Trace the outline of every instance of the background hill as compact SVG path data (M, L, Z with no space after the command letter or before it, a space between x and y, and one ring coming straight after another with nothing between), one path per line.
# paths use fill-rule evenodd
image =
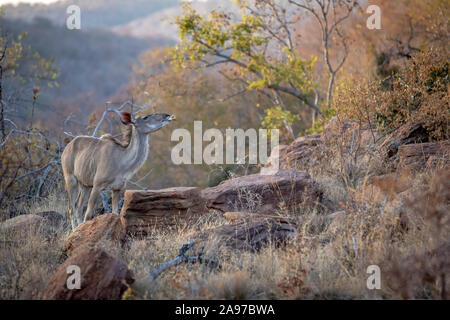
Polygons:
M81 114L80 120L85 120L97 106L102 106L124 86L129 82L132 65L137 62L140 54L151 48L170 45L174 41L161 35L149 35L143 40L113 32L112 27L121 25L171 6L177 5L178 1L145 1L141 0L131 1L93 1L79 0L75 1L60 1L49 5L41 4L2 5L4 16L1 22L2 33L15 40L20 34L27 34L22 39L22 43L31 49L30 55L38 52L41 57L48 59L54 58L54 66L59 68L58 87L42 88L40 97L36 104L38 117L44 115L46 119L51 118L57 121L50 124L50 128L56 125L60 126L63 118L73 111ZM65 27L66 9L72 3L81 7L82 30L69 30ZM28 109L24 105L30 105L31 95L16 101L15 117L24 120L28 115Z
M178 5L173 6L168 6L158 11L149 14L143 17L137 18L125 24L113 27L112 30L119 34L131 36L139 38L160 37L178 41L177 29L171 22L174 17L181 15L183 9ZM205 1L194 1L191 6L200 13L205 14L214 9L225 9L223 8L233 9L232 2L231 0L209 0Z
M48 5L42 4L30 4L24 3L16 6L12 5L4 5L8 18L15 19L19 19L31 22L37 17L41 17L49 19L54 25L65 25L66 10L69 5L77 5L81 8L82 14L82 27L85 28L111 27L127 23L135 19L141 18L165 8L178 5L178 0L166 0L162 1L156 0L131 0L126 1L116 0L98 0L94 1L88 0L63 0Z

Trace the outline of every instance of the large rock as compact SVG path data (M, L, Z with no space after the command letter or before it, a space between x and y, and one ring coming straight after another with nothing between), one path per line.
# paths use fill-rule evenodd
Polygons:
M255 252L270 244L277 246L283 245L288 241L298 236L295 224L289 222L282 219L259 218L255 218L241 220L234 223L221 226L196 233L190 236L189 240L193 241L195 245L194 249L198 251L203 252L205 256L214 255L215 251L224 248Z
M201 196L206 200L206 208L219 210L223 212L232 211L244 211L257 212L261 214L272 214L279 209L298 210L300 204L310 205L320 201L322 195L316 182L307 173L291 169L283 169L272 175L267 175L255 174L227 180L215 187L204 189Z
M398 155L399 147L405 145L412 144L429 142L429 135L426 129L422 123L412 123L410 122L405 124L395 131L389 135L379 147L379 151L381 155L385 160L389 160L393 168L396 168L399 160Z
M124 241L126 236L125 229L122 224L118 215L116 214L103 214L78 226L69 236L65 243L65 251L70 255L77 249L84 247L94 247L103 243L101 242L109 241L121 245Z
M301 137L297 138L292 144L287 147L285 156L282 159L280 168L303 168L309 165L312 160L312 153L315 147L322 144L321 135L319 134L314 134Z
M125 192L124 201L121 212L121 220L126 229L128 234L139 235L148 233L152 228L159 227L169 227L174 226L180 222L180 220L186 221L197 216L199 214L204 212L204 205L201 196L201 189L193 187L178 187L159 190L147 190L143 191L135 190L128 190Z
M424 143L403 145L398 148L399 162L399 167L404 168L419 169L423 168L427 166L432 166L442 164L449 164L450 146L450 141L448 140L440 142L432 143Z
M134 281L133 273L128 268L126 263L108 254L104 250L85 247L78 250L61 265L56 269L47 286L41 293L41 299L46 300L116 300L121 299L123 293ZM69 289L67 286L68 277L74 274L68 274L68 266L78 266L80 269L80 289Z
M11 234L15 234L15 236L22 234L26 235L30 232L42 231L43 232L55 231L55 229L63 229L66 225L66 221L65 217L58 213L53 211L47 211L45 212L40 212L29 214L23 214L6 220L0 224L0 232L4 234L10 233Z
M20 215L16 217L9 219L5 221L0 224L0 234L5 235L10 235L16 237L14 238L21 237L25 237L32 233L37 232L41 226L41 222L43 221L43 217L33 214L27 214L23 215Z
M280 145L273 149L266 165L266 166L261 169L261 174L271 174L275 173L271 169L272 164L279 158L279 169L292 168L304 168L310 164L312 160L312 153L315 147L322 144L321 135L319 134L313 134L297 138L289 145ZM276 154L278 151L278 157Z

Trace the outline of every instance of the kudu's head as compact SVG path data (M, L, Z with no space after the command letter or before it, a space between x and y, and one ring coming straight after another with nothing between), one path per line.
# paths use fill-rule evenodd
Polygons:
M171 121L176 119L175 115L171 115L163 113L158 113L147 115L143 115L134 120L131 114L123 111L122 116L122 123L129 125L131 124L135 126L139 133L147 134L156 131L170 123Z

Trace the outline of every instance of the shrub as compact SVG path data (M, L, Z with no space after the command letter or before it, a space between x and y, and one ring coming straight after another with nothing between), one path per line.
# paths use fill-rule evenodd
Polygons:
M19 201L24 203L28 201L44 199L57 190L59 193L63 188L62 173L59 161L61 149L60 144L50 141L45 134L35 130L22 131L16 129L0 146L0 221L21 212L15 212L20 208L17 204Z
M414 56L397 73L384 79L367 83L355 82L343 84L339 87L335 106L339 117L350 119L356 119L372 125L377 125L381 130L390 132L409 121L422 123L427 130L431 140L444 140L449 138L448 130L450 119L449 96L449 56L446 51L435 49L430 49Z

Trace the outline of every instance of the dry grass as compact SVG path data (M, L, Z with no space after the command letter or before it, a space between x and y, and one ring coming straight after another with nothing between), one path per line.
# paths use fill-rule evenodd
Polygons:
M239 252L224 249L215 251L215 257L222 266L221 270L212 271L205 267L197 265L174 268L166 272L157 280L147 284L147 293L144 298L155 299L353 299L442 298L442 274L448 274L448 267L440 261L441 270L427 268L427 272L435 275L426 277L408 264L411 255L423 256L446 243L449 233L448 221L439 220L439 234L435 232L438 225L435 220L436 214L424 220L422 214L438 209L441 214L448 212L448 200L437 199L427 204L428 212L405 205L408 201L387 200L373 202L359 194L366 192L364 187L348 196L346 214L338 215L333 219L313 211L298 217L300 237L291 241L283 248L269 246L258 253ZM153 234L154 240L132 242L126 258L130 266L140 276L145 276L155 266L174 257L185 240L185 233L171 234ZM382 290L368 290L366 286L368 265L379 265L382 272ZM418 190L422 190L424 176L418 176L414 181ZM434 185L439 176L431 177L430 193L436 194ZM400 284L405 277L411 285L406 288ZM409 193L413 200L417 196L413 189ZM446 197L440 187L439 197ZM407 297L404 293L405 289L411 291ZM404 276L391 277L399 272ZM398 211L405 206L406 212ZM172 241L167 244L168 236Z
M32 228L19 232L1 233L0 236L0 299L38 299L40 291L45 287L51 275L58 265L64 261L65 257L62 250L63 240L65 237L65 231L61 229L53 230L50 235L47 228L30 229Z
M270 245L255 254L221 247L209 253L221 265L221 269L211 269L204 265L183 265L166 270L156 280L142 283L141 290L127 298L164 299L392 299L403 298L448 299L450 262L448 255L448 241L450 233L449 214L450 195L449 190L450 172L443 161L441 168L425 168L420 172L403 172L401 176L389 180L389 188L370 183L370 176L384 174L384 165L373 150L372 135L354 127L328 141L324 148L317 148L315 167L304 168L319 182L324 191L326 207L301 208L298 212L277 212L297 220L299 236L280 248ZM37 298L37 292L45 286L53 271L63 259L61 248L67 233L59 232L51 239L39 232L29 234L21 240L20 246L5 242L15 235L1 235L0 260L0 299ZM219 212L211 212L191 224L182 223L174 230L156 230L146 238L130 240L125 247L117 247L112 244L103 244L108 252L123 259L139 278L144 277L157 266L176 257L189 234L228 223ZM366 272L368 265L378 265L381 270L381 290L368 290L366 284L368 276ZM62 210L60 201L46 203L39 210ZM257 199L257 195L242 194L250 199Z

